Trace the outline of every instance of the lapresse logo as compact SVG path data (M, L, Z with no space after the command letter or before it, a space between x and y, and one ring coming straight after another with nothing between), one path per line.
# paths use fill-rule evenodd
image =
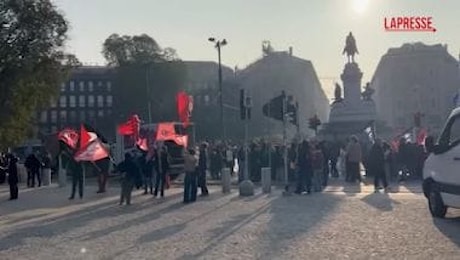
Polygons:
M433 22L433 18L430 16L398 16L396 17L385 17L383 21L384 25L384 29L388 32L437 32Z

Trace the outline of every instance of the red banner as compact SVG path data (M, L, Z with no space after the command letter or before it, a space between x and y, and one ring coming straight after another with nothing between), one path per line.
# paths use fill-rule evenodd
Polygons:
M139 148L140 149L146 152L150 151L149 150L147 138L139 138L136 143L136 144Z
M141 120L139 119L138 115L132 115L128 120L128 121L118 126L118 132L120 135L127 136L132 135L136 137L139 135L140 127Z
M86 147L93 141L97 139L97 135L95 133L89 132L86 129L83 125L81 125L80 132L80 147L78 148L82 149Z
M74 157L76 161L88 161L93 162L106 158L110 156L110 154L107 147L105 147L103 143L98 139L96 139L96 140L92 142L85 148L80 150L76 153Z
M58 137L58 139L66 144L73 149L76 149L79 138L79 134L74 130L69 128L66 128L59 132Z
M191 110L193 109L193 102L191 98L183 91L179 91L181 92L177 93L176 100L177 109L179 118L182 123L183 123L184 127L188 127L190 118L191 114Z
M175 139L174 140L175 143L181 146L187 147L188 145L188 136L186 135L176 135Z
M173 123L161 123L159 124L158 124L156 136L156 141L160 141L173 140L176 138L176 134L175 130L174 125Z

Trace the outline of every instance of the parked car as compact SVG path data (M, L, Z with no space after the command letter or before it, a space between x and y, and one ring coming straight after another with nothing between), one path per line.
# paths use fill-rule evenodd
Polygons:
M432 137L428 137L425 142L426 149L429 154L424 164L423 173L423 191L425 196L428 200L429 209L433 217L443 218L446 214L448 207L460 208L460 108L456 108L451 113L437 141Z

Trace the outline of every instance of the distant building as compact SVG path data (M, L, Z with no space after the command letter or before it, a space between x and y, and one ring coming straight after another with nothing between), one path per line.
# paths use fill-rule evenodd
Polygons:
M218 78L218 63L214 62L200 61L184 61L187 69L186 87L186 91L194 97L194 107L192 115L192 121L194 122L196 131L196 137L198 140L219 138L221 133L220 114L220 104ZM224 110L225 123L229 128L237 123L239 113L238 100L238 89L235 85L234 79L235 75L233 70L226 66L222 66ZM234 138L239 134L231 129L226 131L229 138Z
M379 120L383 121L396 132L412 127L414 123L414 114L418 112L422 113L422 127L428 127L430 131L436 133L440 131L444 121L454 106L454 98L460 86L458 63L456 59L449 54L446 45L439 44L430 46L420 43L406 44L399 48L392 48L381 58L371 83L376 92L373 97L375 101Z
M113 77L114 75L112 70L106 67L98 66L84 66L74 69L71 73L70 79L61 85L60 94L57 100L52 101L51 107L48 110L40 112L38 116L39 126L39 132L43 135L53 134L66 127L70 127L78 129L81 123L87 123L106 134L106 138L113 138L114 130L114 124L112 117L113 98L112 93Z
M292 95L299 105L299 115L300 131L303 133L312 133L308 127L308 120L316 114L322 122L327 121L329 110L329 101L324 92L321 86L313 65L310 61L299 58L292 55L292 48L287 52L279 52L273 51L264 53L264 57L258 60L243 70L238 72L236 78L239 88L245 89L252 98L253 103L252 116L250 123L250 136L270 136L282 134L282 122L265 117L262 110L263 106L273 98L280 95L284 89L287 96ZM291 137L295 131L295 127L291 126L289 131Z
M184 61L185 66L187 71L186 84L186 90L191 92L199 90L217 88L218 86L218 63L214 62L206 61ZM233 77L234 73L232 69L226 66L222 66L222 76L223 80Z

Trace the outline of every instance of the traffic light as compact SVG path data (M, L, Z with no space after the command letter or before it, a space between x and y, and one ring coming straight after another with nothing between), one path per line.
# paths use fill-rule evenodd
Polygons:
M252 102L251 97L247 96L244 89L240 89L240 116L241 120L250 120L251 118L251 112Z
M297 116L298 116L297 109L296 105L292 104L288 104L287 107L287 111L286 115L287 117L287 121L297 126L298 124Z
M285 100L286 96L284 92L281 95L276 97L272 99L267 103L263 106L263 114L268 117L272 118L276 120L283 121L283 119L285 111L283 111L283 101Z
M247 111L247 119L250 120L251 118L251 113L252 101L251 97L246 97L245 106L245 107Z

